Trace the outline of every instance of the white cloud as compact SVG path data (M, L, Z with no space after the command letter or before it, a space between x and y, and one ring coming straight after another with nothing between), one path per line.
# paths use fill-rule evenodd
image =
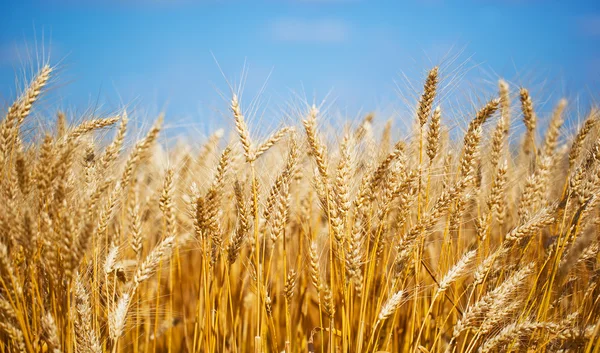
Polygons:
M311 19L289 18L280 18L272 23L271 28L271 32L275 40L290 42L311 42L332 43L343 42L348 39L350 32L349 26L345 21L334 19Z

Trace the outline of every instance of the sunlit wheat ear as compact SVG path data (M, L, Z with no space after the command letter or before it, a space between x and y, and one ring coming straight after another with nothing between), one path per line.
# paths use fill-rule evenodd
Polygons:
M287 202L284 200L289 197L289 186L295 171L296 166L299 154L297 144L295 139L292 139L284 168L277 176L267 198L266 205L263 218L266 220L272 220L274 217L270 215L275 211L277 206L283 202Z
M219 215L220 211L222 194L226 173L228 171L231 160L232 151L230 147L226 147L222 153L218 163L216 173L213 181L205 195L198 195L195 201L194 210L195 215L194 220L194 228L197 236L200 238L208 237L212 241L213 249L211 252L211 264L214 264L220 254L220 249L222 248L223 238L221 233L222 229L219 219Z
M96 232L103 235L107 229L110 221L112 217L117 204L118 196L122 193L121 185L117 183L113 188L111 192L108 196L106 203L100 208L98 223ZM88 243L81 243L82 247L81 251L85 251ZM78 253L79 256L83 256L85 253ZM86 240L83 237L82 240Z
M75 328L76 342L78 346L93 353L102 353L102 348L98 338L94 329L92 329L92 309L89 297L88 290L84 285L82 279L78 273L76 273L74 280L75 306L77 313L75 323Z
M66 138L67 141L71 141L76 139L83 135L92 131L107 127L112 125L121 119L117 116L109 118L103 119L86 120L76 127L71 131L67 133Z
M525 279L532 273L534 268L533 263L525 266L495 288L484 295L476 302L468 306L462 316L457 322L453 329L453 341L459 337L461 333L470 328L475 328L485 320L490 320L487 325L492 325L502 318L497 315L496 311L503 309L508 302L515 298L517 291L526 284ZM488 269L478 269L483 277L487 274ZM494 254L492 259L500 258L500 254ZM479 275L475 275L476 281Z
M130 299L130 294L127 292L121 295L116 304L116 305L109 314L109 325L111 340L116 341L120 337L121 337L124 331L127 315L129 309Z
M375 117L375 114L371 112L372 113L367 113L362 121L355 130L353 135L351 133L352 138L358 142L359 142L364 139L368 132L372 127L372 122Z
M24 120L29 114L33 105L40 95L42 90L48 82L53 69L48 65L44 65L20 97L15 101L13 105L9 107L8 112L5 118L2 122L2 125L6 124L7 127L11 128L18 128Z
M239 136L242 145L244 150L244 155L246 159L247 163L251 163L255 161L257 157L253 148L252 142L250 138L249 130L244 117L241 111L241 108L236 94L233 94L231 104L231 109L234 117L236 130Z
M287 301L290 302L294 294L294 292L296 285L297 273L293 269L289 271L289 272L286 279L284 289L284 295Z
M501 79L498 84L499 88L500 99L501 121L504 128L504 134L508 135L509 128L511 123L511 103L509 86L507 82Z
M111 144L107 146L101 158L100 166L105 170L110 164L116 160L120 153L124 142L128 124L129 119L127 113L123 112L120 118L120 123L119 128Z
M55 126L56 134L56 138L59 139L65 135L67 130L67 121L66 114L62 111L58 111L56 115L56 128Z
M482 131L482 127L480 126L465 136L465 143L462 156L460 162L460 177L465 177L473 173L474 169L475 161L479 148L479 144L481 139Z
M332 291L329 287L325 286L323 289L323 301L324 305L325 313L329 318L333 318L334 316L336 311L334 299Z
M476 250L471 250L463 255L459 261L446 273L440 282L438 288L437 292L435 295L436 297L441 293L447 290L451 284L463 275L468 269L469 264L474 258L476 254Z
M469 129L473 129L483 125L496 111L500 104L500 99L497 98L489 100L484 107L483 107L477 112L475 117L470 124Z
M49 80L53 70L49 65L44 65L32 82L26 91L21 104L19 115L19 126L23 121L29 114L31 110L33 104L38 98L41 93L42 89L45 87Z
M250 230L250 214L245 200L245 196L240 182L236 180L234 186L235 198L236 196L237 223L238 223L227 250L228 254L228 260L230 265L236 262L243 244Z
M495 336L485 342L479 350L480 353L486 353L494 351L498 347L504 345L509 345L511 342L518 341L523 338L528 337L534 332L540 330L544 330L551 333L555 333L559 331L560 327L556 324L551 322L533 322L529 321L521 322L516 321L506 326Z
M404 154L406 148L404 141L400 141L395 144L394 148L379 164L369 179L364 180L369 183L364 191L364 192L369 193L374 193L376 188L381 185L385 177L393 163L400 159ZM369 199L373 197L373 195L368 195Z
M138 261L141 259L142 253L143 244L142 223L139 206L137 199L136 197L134 203L128 210L130 221L129 230L131 234L131 240L130 245L135 254Z
M529 133L533 132L536 128L537 118L535 114L531 97L528 90L525 88L520 88L520 98L522 107L523 119L528 132Z
M505 132L505 128L504 119L500 118L492 134L491 149L490 157L491 171L495 171L497 167L505 148L506 141L507 135Z
M325 185L327 185L328 177L328 164L326 148L325 146L319 138L316 129L317 116L319 112L314 104L310 109L307 117L302 121L305 128L306 133L311 152L312 155L317 165L318 170L321 177L321 182Z
M28 195L31 190L32 168L32 162L26 159L26 155L22 148L17 148L16 151L15 170L17 177L18 185L23 195Z
M28 352L24 337L22 331L13 325L7 322L0 321L0 331L5 332L8 337L12 342L9 342L12 344L12 348L18 350L15 352L24 353Z
M385 124L383 130L381 138L381 150L382 154L388 153L391 144L392 136L392 120L388 119Z
M169 235L176 235L176 218L175 207L173 197L174 199L174 176L175 172L171 167L166 171L163 185L163 189L159 201L159 207L162 212L164 216L166 228L166 233Z
M595 230L595 226L590 225L583 230L582 234L578 235L574 243L567 250L560 262L556 277L557 277L557 280L562 280L574 265L578 263L580 259L585 258L593 257L593 254L585 254L586 251L590 246L594 240L596 235Z
M265 141L260 145L258 147L255 154L256 159L262 155L262 154L266 152L280 140L288 134L294 131L294 127L284 127L274 133Z
M494 99L489 101L486 105L477 112L475 118L470 122L464 138L464 144L463 151L460 162L460 177L464 178L465 177L473 172L476 156L478 152L482 133L482 125L494 114L498 107L499 103L499 99Z
M139 266L134 276L133 281L133 288L137 288L139 284L143 282L152 276L156 270L161 261L169 256L175 240L175 236L171 235L162 240L150 253L146 258Z
M600 116L600 111L593 107L582 127L578 131L572 143L570 152L569 153L569 168L572 169L575 165L577 161L580 156L581 150L585 141L587 137L596 125Z
M528 90L524 88L521 88L520 93L521 106L523 117L523 121L526 128L526 133L524 139L524 144L523 148L525 153L530 153L532 148L535 144L535 131L537 123L537 118L534 109L531 97Z
M552 156L555 150L558 141L560 130L563 124L564 120L563 116L567 103L567 99L561 99L557 105L552 115L549 126L547 130L542 152L543 152L544 156Z
M451 203L457 200L461 195L467 186L471 183L472 179L471 174L457 181L457 183L447 190L443 190L429 212L425 214L420 222L410 228L401 242L397 247L398 253L396 257L396 263L399 268L404 268L406 262L412 254L418 239L432 229L438 221L441 216L447 211Z
M272 211L273 215L271 218L272 222L271 227L271 240L273 244L280 238L284 231L288 218L290 198L289 183L285 183L282 187L278 198Z
M493 180L491 189L487 204L489 210L496 218L500 219L505 196L505 188L507 181L507 171L508 169L507 162L506 160L498 166Z
M520 226L515 228L511 231L505 236L506 245L510 244L511 245L518 241L522 240L538 231L544 227L553 223L554 221L554 217L552 213L553 209L551 208L546 208L541 210L531 217L528 222L525 223Z
M109 274L113 272L116 262L119 250L119 248L117 245L113 244L107 254L104 264L104 270L105 274Z
M335 197L339 211L339 217L344 221L351 207L350 190L351 175L353 166L352 153L351 151L353 147L353 140L350 135L346 135L340 147L340 158L337 165L334 186Z
M16 313L12 306L12 304L7 300L1 296L0 297L0 314L4 316L6 318L10 320L16 319Z
M501 259L509 250L505 247L500 247L495 251L484 259L481 264L477 266L476 270L473 275L474 279L473 285L478 285L484 283L485 278L494 265L496 261Z
M360 292L363 284L363 275L361 266L363 262L363 252L364 250L362 234L358 225L352 235L347 239L346 248L347 246L346 255L346 270L350 280L354 281L356 291Z
M61 353L61 348L59 334L55 321L53 317L49 312L42 318L42 328L47 341L52 349L52 353Z
M439 148L440 140L441 114L441 108L438 106L434 111L429 127L427 139L427 154L429 158L430 164L432 164L437 154Z
M317 248L317 244L313 241L310 245L310 249L309 253L310 259L310 278L313 285L316 289L319 296L322 287L320 269L320 262L318 257Z
M395 313L395 311L399 308L403 301L403 297L405 293L402 289L392 295L386 302L383 306L377 318L377 322L380 323L384 321L388 318Z
M157 139L163 123L164 116L162 114L156 121L146 136L142 140L138 141L127 159L121 179L121 186L125 191L129 186L130 182L135 170L138 166L139 162L144 158L146 152L147 152Z
M430 116L433 105L434 100L437 92L438 76L438 67L435 67L429 71L424 87L423 92L420 98L419 103L417 110L417 117L421 128L425 125Z
M11 263L6 245L0 242L0 270L5 274L8 281L8 288L13 291L15 295L19 296L23 296L23 290L20 283L14 268Z
M210 158L209 158L218 147L220 142L224 135L224 129L219 129L213 133L209 136L207 141L202 145L201 149L197 158L199 166L208 166L207 163L209 162Z
M43 89L49 81L52 69L49 65L44 65L20 97L8 109L6 116L0 123L0 162L1 164L12 150L13 144L19 134L20 127L31 111L33 105L40 95Z

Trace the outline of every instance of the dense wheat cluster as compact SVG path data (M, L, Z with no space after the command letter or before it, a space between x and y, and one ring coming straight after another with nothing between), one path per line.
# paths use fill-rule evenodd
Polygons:
M600 127L598 110L589 111L574 134L563 132L568 103L561 99L548 119L537 118L535 98L527 90L499 81L498 93L471 114L464 132L456 139L443 122L457 119L446 115L437 93L440 79L437 67L428 73L414 116L397 117L415 122L411 135L395 139L390 125L370 114L358 125L339 126L335 137L323 133L323 114L314 106L307 106L296 126L284 127L264 139L255 138L258 127L249 124L238 95L232 92L229 110L234 129L229 140L221 130L197 146L182 143L165 149L160 140L162 117L136 142L129 144L128 116L124 111L113 117L87 120L70 127L64 114L58 114L54 128L24 136L22 128L53 72L45 65L3 115L0 131L0 352L337 352L600 352L600 274L599 253ZM106 144L98 135L115 134Z

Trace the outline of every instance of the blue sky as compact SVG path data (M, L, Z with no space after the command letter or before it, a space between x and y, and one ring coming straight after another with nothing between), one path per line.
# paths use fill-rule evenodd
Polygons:
M46 102L49 107L81 112L94 105L109 113L124 106L151 113L164 110L174 119L201 119L217 116L227 108L219 92L228 92L227 84L214 58L228 79L239 82L244 66L247 74L245 92L250 97L258 93L266 82L266 89L261 95L262 105L274 111L285 110L286 103L298 96L320 101L330 92L330 107L352 115L395 103L404 104L403 86L407 87L403 74L418 87L427 69L441 63L448 78L465 76L462 83L454 88L454 94L481 98L483 87L493 88L495 80L502 75L516 85L530 86L541 93L550 93L578 99L585 105L596 99L600 80L600 6L598 1L546 1L524 0L490 1L453 1L435 0L413 1L307 0L253 1L125 1L26 0L10 2L0 1L0 103L5 106L16 94L15 76L31 72L31 57L49 53L51 63L58 64L59 75Z

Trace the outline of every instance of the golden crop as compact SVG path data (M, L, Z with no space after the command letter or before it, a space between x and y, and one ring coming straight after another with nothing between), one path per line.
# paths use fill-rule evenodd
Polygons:
M449 138L444 107L437 107L438 68L429 71L416 111L411 136L392 141L391 124L379 131L376 118L369 114L359 126L345 125L334 138L325 139L319 127L323 117L316 107L307 106L297 126L284 127L263 141L256 139L236 93L231 95L230 116L237 134L228 142L219 130L201 146L181 144L167 150L168 163L158 157L162 119L158 119L145 136L129 147L127 113L68 126L65 115L59 112L54 129L40 132L34 140L22 138L21 128L52 74L52 67L44 66L4 115L0 127L0 352L337 352L600 352L600 213L600 113L592 109L573 137L563 132L567 101L559 100L547 126L537 119L534 99L524 87L519 91L500 80L498 94L473 113L461 138ZM94 138L97 131L114 127L116 131L110 144ZM526 129L520 138L510 130L522 121Z

